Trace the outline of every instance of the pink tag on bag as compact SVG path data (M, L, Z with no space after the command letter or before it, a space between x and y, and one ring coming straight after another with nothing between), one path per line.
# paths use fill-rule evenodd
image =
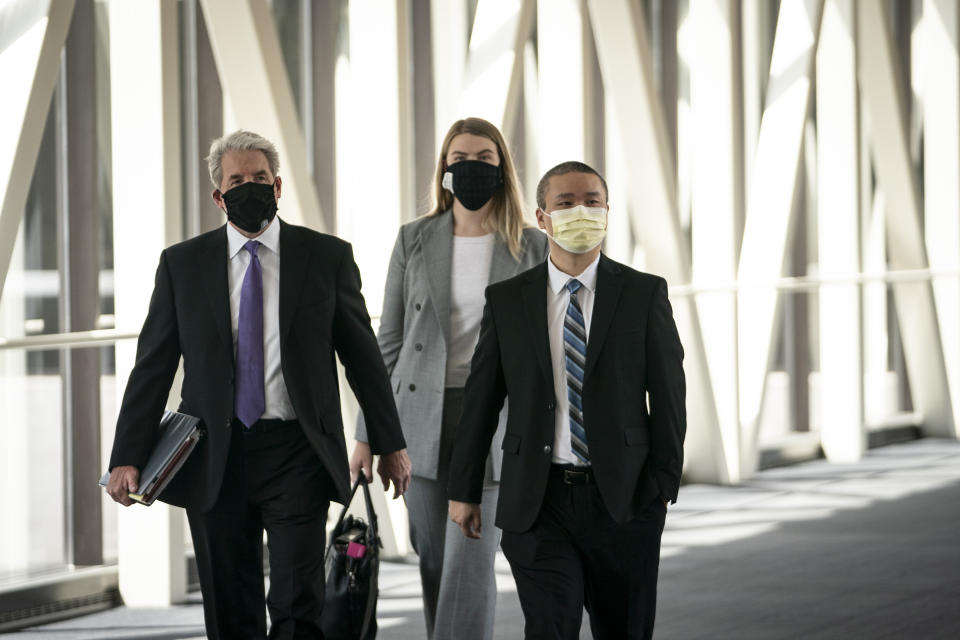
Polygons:
M355 558L361 558L365 556L366 550L366 546L355 542L349 542L347 548L346 553L348 557Z

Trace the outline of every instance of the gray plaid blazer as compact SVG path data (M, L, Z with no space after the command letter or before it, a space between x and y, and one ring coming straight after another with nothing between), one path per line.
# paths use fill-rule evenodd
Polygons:
M448 211L443 214L419 218L400 227L388 270L383 307L377 338L390 379L414 475L436 480L439 455L450 309L450 290L453 238L453 215ZM520 260L514 259L506 245L498 240L495 245L491 266L489 285L510 278L543 262L549 253L549 240L538 228L525 228ZM500 425L491 446L490 459L493 480L499 480L502 457L502 441L507 409L505 405L500 418ZM366 427L362 411L358 417L356 436L357 441L367 441Z

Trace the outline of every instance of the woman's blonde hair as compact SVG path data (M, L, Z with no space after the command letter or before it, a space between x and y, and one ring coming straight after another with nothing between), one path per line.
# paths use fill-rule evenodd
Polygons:
M523 198L514 164L505 140L499 130L492 123L480 118L466 118L457 121L451 126L442 142L433 183L433 208L426 215L431 216L438 215L452 208L454 195L441 186L443 176L447 169L446 156L453 138L464 133L480 136L490 139L496 146L499 157L503 180L503 185L492 198L493 205L491 214L484 220L484 226L491 232L497 233L515 258L519 259L524 227L525 227Z

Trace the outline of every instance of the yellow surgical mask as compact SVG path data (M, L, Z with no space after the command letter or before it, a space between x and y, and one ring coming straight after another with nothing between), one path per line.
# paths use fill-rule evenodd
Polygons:
M553 233L552 238L561 248L572 253L581 254L586 253L599 246L605 236L607 224L607 209L603 207L586 207L582 205L574 207L543 214L551 218Z

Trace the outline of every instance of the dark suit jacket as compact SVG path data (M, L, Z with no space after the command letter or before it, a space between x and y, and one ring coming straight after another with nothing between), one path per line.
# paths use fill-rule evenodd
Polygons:
M162 252L148 313L139 337L135 367L130 374L118 418L110 468L123 465L143 467L156 440L157 428L181 355L184 365L180 411L200 417L208 433L160 498L168 503L204 511L212 507L219 493L230 440L234 406L234 352L228 288L227 234L225 226L169 247ZM343 363L349 380L367 419L370 445L374 453L388 453L405 447L387 375L360 289L361 283L350 245L343 240L277 220L280 226L279 314L282 370L289 397L303 430L329 476L332 499L342 502L349 497L349 477L342 423L335 351Z
M601 255L587 352L583 393L583 411L587 441L598 488L609 513L618 522L627 522L655 499L675 500L680 482L686 421L683 353L663 278L635 271ZM497 414L505 396L509 396L509 413L503 445L503 462L496 524L506 531L524 532L534 523L545 493L554 440L556 408L547 321L548 268L545 263L511 279L488 287L479 341L473 359L452 462L449 498L479 504L482 493L484 458L497 423Z

